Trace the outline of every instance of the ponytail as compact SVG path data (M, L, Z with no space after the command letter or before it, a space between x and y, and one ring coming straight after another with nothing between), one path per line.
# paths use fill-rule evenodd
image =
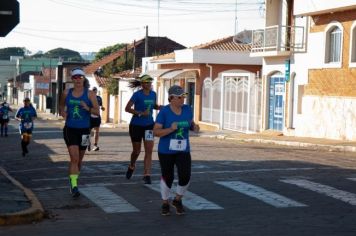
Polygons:
M90 88L90 84L88 79L86 78L85 77L83 84L84 88Z
M132 89L137 88L141 86L141 84L140 80L134 79L136 80L131 80L129 83L128 87L132 88L134 88Z

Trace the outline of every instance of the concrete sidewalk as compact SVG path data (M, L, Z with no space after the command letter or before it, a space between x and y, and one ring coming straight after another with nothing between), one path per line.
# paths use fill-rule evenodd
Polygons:
M42 206L33 192L29 189L25 187L19 182L13 178L8 174L6 170L1 167L0 168L0 225L8 225L23 224L41 220L44 215L44 211Z
M41 204L31 190L26 188L20 183L14 179L0 166L0 225L5 225L29 223L41 220L45 214ZM232 140L239 142L248 142L279 145L299 147L300 148L309 148L317 150L352 152L356 152L356 142L345 141L324 139L306 138L284 136L280 133L268 131L256 134L246 134L233 131L222 130L217 132L202 131L197 134L192 133L192 136L206 138L210 138ZM58 122L63 124L64 122L62 118L52 114L38 112L39 119ZM102 128L116 128L127 129L129 124L114 125L112 124L103 124Z

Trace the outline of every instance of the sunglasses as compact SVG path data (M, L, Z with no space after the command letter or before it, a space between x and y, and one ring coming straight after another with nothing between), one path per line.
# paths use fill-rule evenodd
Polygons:
M180 96L172 95L172 97L174 97L180 100L180 99L184 99L186 97L184 96Z
M81 79L85 77L81 75L75 75L71 77L73 78L72 79L76 80L77 79Z

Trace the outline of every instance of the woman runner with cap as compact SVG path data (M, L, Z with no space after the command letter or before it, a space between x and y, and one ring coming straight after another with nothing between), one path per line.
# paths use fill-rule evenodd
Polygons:
M90 122L90 128L91 130L94 129L94 146L92 150L95 151L99 151L99 145L98 147L99 138L99 134L101 122L101 118L100 114L99 116L92 114L91 113ZM92 90L96 95L96 97L100 110L105 111L105 109L102 105L102 97L98 95L97 96L98 89L95 87L94 86ZM91 151L91 142L89 142L88 149L88 151Z
M153 114L153 109L159 110L161 106L156 104L157 97L156 93L152 89L152 84L153 78L148 75L143 75L130 83L130 88L137 88L141 87L141 89L135 92L130 99L125 108L126 112L133 114L129 127L129 132L131 139L133 149L131 154L130 161L126 174L126 178L130 179L136 167L136 162L141 151L141 147L142 139L144 142L144 148L145 152L144 161L144 175L143 179L145 184L151 184L151 177L150 179L152 160L152 154L154 143L154 139L152 130L154 125Z
M170 213L169 197L174 178L174 166L177 166L178 183L175 197L172 202L172 204L176 209L176 214L180 215L185 213L185 211L182 203L182 199L190 183L191 171L191 160L189 136L189 130L197 132L199 131L199 126L193 122L193 113L191 107L183 103L187 94L179 85L174 85L168 89L168 99L170 104L163 107L157 116L153 131L155 136L160 137L158 147L158 155L161 168L161 182L160 180L161 195L163 202L161 210L161 215L169 215Z
M33 128L34 126L33 121L37 116L36 110L34 108L31 104L29 98L25 98L24 101L24 106L18 110L15 116L16 119L20 121L19 128L21 136L21 141L22 155L24 158L27 153L28 155L28 146L30 142L32 136Z
M9 118L9 112L11 112L13 111L9 105L5 100L0 106L0 116L1 134L1 138L4 134L6 138L8 135L8 124L10 119Z
M90 114L99 115L99 109L96 97L96 94L88 89L88 82L82 69L78 68L72 70L71 77L74 87L66 91L64 91L60 99L59 113L65 120L65 125L63 129L63 136L70 156L69 173L70 190L73 198L79 197L80 195L77 182L81 168L84 155L88 144L89 144L90 132Z

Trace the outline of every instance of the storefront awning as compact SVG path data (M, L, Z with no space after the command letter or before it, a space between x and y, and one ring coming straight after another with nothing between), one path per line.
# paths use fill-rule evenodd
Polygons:
M177 70L171 71L166 73L161 76L160 77L160 78L165 79L171 79L188 78L196 78L197 72L197 70L193 69L179 69L181 70Z
M160 77L165 74L169 72L177 70L178 69L159 69L155 70L149 70L144 73L141 74L147 74L151 76L152 77Z

